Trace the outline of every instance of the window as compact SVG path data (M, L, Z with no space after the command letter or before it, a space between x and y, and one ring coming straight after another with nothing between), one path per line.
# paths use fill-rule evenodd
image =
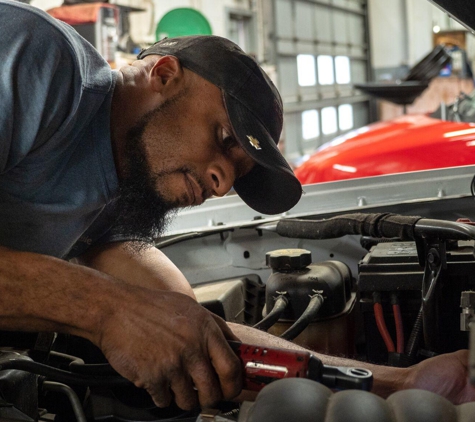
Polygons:
M338 129L337 122L337 113L335 107L327 107L322 109L321 113L322 123L322 131L324 135L328 135L336 133Z
M333 60L332 56L323 55L318 57L317 62L318 60L318 77L320 85L330 85L334 84L334 71Z
M300 86L316 86L315 58L313 55L310 55L299 54L297 57L298 82Z
M353 108L351 104L346 104L339 106L338 110L339 120L339 127L341 131L344 131L352 129L354 125L353 114Z
M302 135L304 140L307 140L318 137L320 135L319 122L319 118L318 111L313 109L314 110L309 110L302 112Z
M335 68L336 78L337 84L348 84L351 82L350 63L349 57L343 56L337 56L335 59Z

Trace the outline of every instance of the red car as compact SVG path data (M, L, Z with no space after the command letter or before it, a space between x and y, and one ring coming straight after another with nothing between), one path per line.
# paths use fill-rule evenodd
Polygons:
M465 96L447 110L447 120L440 119L440 109L432 115L406 115L390 121L376 123L351 132L319 147L315 153L295 170L296 175L303 184L307 184L421 170L459 166L475 164L475 105L471 97Z

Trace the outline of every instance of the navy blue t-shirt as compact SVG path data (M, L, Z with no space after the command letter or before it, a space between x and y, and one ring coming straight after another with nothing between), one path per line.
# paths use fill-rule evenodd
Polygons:
M77 255L106 232L110 224L101 212L117 197L118 183L110 139L110 107L116 74L89 43L80 37L72 27L51 17L39 9L15 1L0 0L0 244L13 249L36 252L58 257Z

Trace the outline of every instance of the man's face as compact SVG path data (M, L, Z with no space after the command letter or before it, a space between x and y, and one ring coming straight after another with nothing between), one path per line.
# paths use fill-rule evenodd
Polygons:
M247 155L234 138L220 90L215 86L201 78L195 77L196 82L189 89L184 89L174 97L168 100L149 115L145 123L142 138L151 175L154 179L156 190L168 205L175 207L199 205L211 196L223 196L232 188L235 179L249 172L255 162Z
M118 219L116 224L122 234L134 235L141 239L158 237L163 231L171 211L177 208L198 205L211 196L222 196L230 190L236 179L250 171L254 165L254 161L248 156L233 137L230 124L219 88L201 78L197 78L197 83L190 88L184 88L177 94L166 100L158 107L144 115L133 128L128 131L126 140L124 176L120 180L121 194L117 204Z

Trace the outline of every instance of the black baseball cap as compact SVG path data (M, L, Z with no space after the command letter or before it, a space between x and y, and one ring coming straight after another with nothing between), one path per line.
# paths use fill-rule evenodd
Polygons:
M303 188L277 147L282 129L283 119L282 100L275 86L256 61L230 40L216 36L186 36L174 38L165 38L139 53L138 60L150 55L171 55L178 58L182 66L201 76L221 89L228 116L235 136L240 145L257 163L248 174L235 180L234 189L250 207L261 213L274 214L285 212L294 206L300 199Z

